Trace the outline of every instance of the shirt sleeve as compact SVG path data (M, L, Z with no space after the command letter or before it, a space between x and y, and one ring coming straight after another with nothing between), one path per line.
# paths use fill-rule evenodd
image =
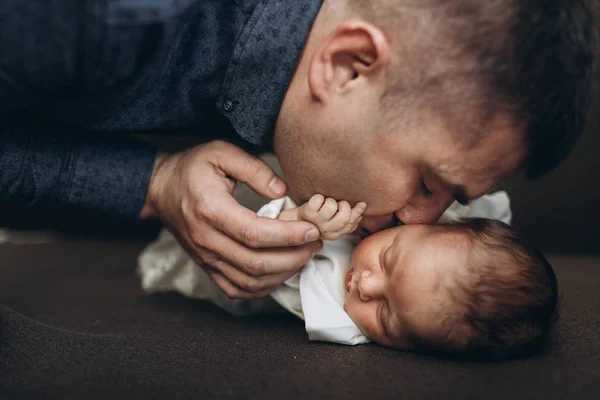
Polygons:
M38 107L62 96L101 91L134 73L137 67L129 65L129 59L142 59L134 54L114 60L109 50L127 38L112 34L107 36L107 30L119 15L114 3L98 0L87 1L71 0L48 2L18 0L0 3L0 73L0 197L28 204L53 203L86 207L128 216L137 216L144 202L155 158L155 148L124 135L106 136L54 121Z
M150 146L126 137L90 136L80 132L73 132L73 128L47 122L32 122L18 120L13 123L3 124L0 139L0 197L30 205L58 204L90 208L128 217L136 217L143 206L155 158L155 150Z

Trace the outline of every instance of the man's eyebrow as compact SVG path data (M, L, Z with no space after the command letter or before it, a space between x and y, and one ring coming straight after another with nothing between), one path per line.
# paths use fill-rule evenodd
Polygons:
M460 204L466 207L470 202L469 196L466 194L467 190L464 186L455 184L448 181L444 178L438 174L433 171L431 171L436 178L447 191L451 193L452 197Z

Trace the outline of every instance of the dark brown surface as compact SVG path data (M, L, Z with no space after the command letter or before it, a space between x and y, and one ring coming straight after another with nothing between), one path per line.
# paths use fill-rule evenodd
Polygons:
M0 398L278 398L357 398L372 399L390 397L406 399L442 398L451 399L483 398L490 399L595 399L600 395L600 259L553 258L564 295L562 318L557 329L554 350L530 359L498 364L459 363L367 345L352 347L308 342L302 322L288 315L238 320L205 303L187 300L176 295L145 296L141 291L135 273L136 258L143 242L68 240L53 244L29 246L0 245L0 303L9 308L0 308Z

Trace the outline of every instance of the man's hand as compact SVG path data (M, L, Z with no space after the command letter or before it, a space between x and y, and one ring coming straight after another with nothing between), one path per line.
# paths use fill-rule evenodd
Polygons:
M337 201L331 198L326 198L318 193L312 197L308 202L299 207L297 211L298 219L313 223L319 230L321 234L321 238L327 240L336 240L345 235L355 231L367 206L364 202L358 203L353 207L346 201Z
M253 212L241 206L232 196L236 181L246 182L254 191L269 198L276 198L285 195L286 188L284 182L261 160L226 142L214 141L177 154L167 155L161 154L157 158L146 201L141 213L141 218L160 218L175 235L193 258L202 266L215 282L231 298L254 298L266 296L301 268L322 245L319 232L314 225L301 221L289 222L259 217Z

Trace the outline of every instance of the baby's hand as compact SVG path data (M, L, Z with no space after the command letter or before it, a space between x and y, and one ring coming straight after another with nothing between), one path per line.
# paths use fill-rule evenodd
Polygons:
M357 227L367 206L365 202L360 202L352 208L347 201L342 201L338 202L330 197L326 199L321 195L314 195L308 202L299 207L298 212L299 219L313 223L319 230L321 234L321 239L328 240L336 240L345 235L354 231Z

